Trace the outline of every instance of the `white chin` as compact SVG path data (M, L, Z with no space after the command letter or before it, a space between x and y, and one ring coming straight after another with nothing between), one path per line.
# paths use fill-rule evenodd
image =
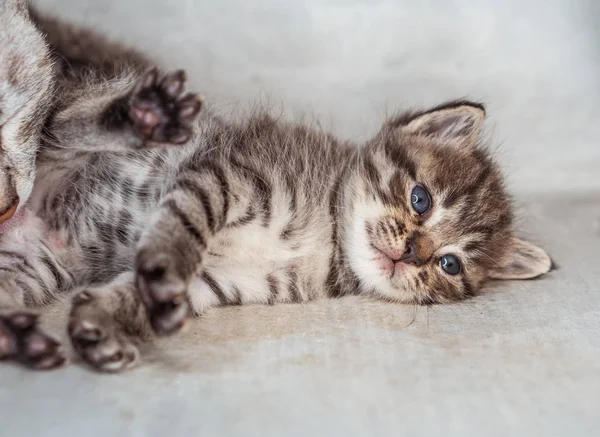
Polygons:
M388 258L381 254L376 252L367 241L366 236L358 235L356 232L346 246L346 251L351 269L355 273L359 280L362 292L373 292L393 299L397 299L397 293L395 293L389 279L394 275L394 263Z
M382 216L386 213L385 208L379 202L367 202L355 205L351 220L345 224L345 233L348 237L343 244L351 268L358 278L360 283L361 292L374 293L396 300L399 294L394 289L390 281L393 271L393 263L388 259L390 265L381 260L382 255L376 252L371 246L366 230L366 223L373 221Z

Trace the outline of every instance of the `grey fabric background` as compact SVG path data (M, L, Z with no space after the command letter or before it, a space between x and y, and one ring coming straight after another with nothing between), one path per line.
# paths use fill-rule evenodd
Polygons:
M600 421L600 178L600 73L600 3L593 0L512 1L301 0L127 0L39 0L41 8L94 27L156 56L166 66L187 68L194 87L202 91L217 110L230 113L259 99L285 109L289 118L316 117L342 137L368 138L386 113L400 107L429 105L460 96L486 101L489 114L488 131L518 203L522 234L546 247L561 268L536 281L492 283L482 296L462 304L421 308L386 304L353 298L295 306L227 308L213 311L178 338L162 342L140 369L118 376L97 375L76 364L52 373L31 373L6 363L0 367L0 435L12 436L53 435L118 436L206 435L211 436L364 436L437 435L598 436ZM59 305L46 323L63 336L64 308Z

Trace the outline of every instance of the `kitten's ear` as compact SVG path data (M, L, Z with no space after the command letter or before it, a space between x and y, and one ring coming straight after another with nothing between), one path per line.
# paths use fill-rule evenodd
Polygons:
M443 105L418 115L407 123L402 129L415 134L423 135L463 145L473 145L476 141L485 118L485 110L483 106L476 103L462 101Z
M546 252L542 249L530 243L520 239L512 237L509 245L507 258L500 264L494 267L489 273L489 278L500 279L529 279L534 278L549 272L552 268L552 261Z

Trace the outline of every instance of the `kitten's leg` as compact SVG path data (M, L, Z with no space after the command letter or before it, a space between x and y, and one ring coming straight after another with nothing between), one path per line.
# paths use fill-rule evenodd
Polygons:
M20 252L16 246L0 249L0 358L16 360L30 367L38 369L48 369L60 366L65 360L65 356L58 342L41 331L37 324L38 313L34 310L25 307L34 307L50 302L58 291L65 290L71 287L74 280L43 243L35 253ZM28 242L22 242L23 247L28 246Z
M68 328L70 337L74 348L85 361L93 367L99 370L113 372L121 371L135 366L139 359L139 345L152 334L145 310L135 290L133 279L133 273L129 272L120 275L109 284L103 286L87 288L76 295L73 300Z
M201 273L202 258L210 241L219 230L235 221L248 223L261 217L261 205L267 207L270 201L264 197L268 189L264 181L248 184L248 178L257 182L260 176L223 167L215 162L202 162L196 169L187 171L179 176L175 189L162 200L148 228L143 233L139 243L136 259L136 287L148 312L152 327L157 334L167 335L178 331L191 311L187 289L192 279ZM270 212L265 211L263 218L270 216Z
M195 122L200 111L203 100L197 95L192 93L184 93L185 75L182 69L165 75L160 74L156 68L137 78L121 78L105 82L98 86L79 89L77 97L54 117L49 128L54 142L59 148L72 147L91 151L106 150L126 150L165 144L183 144L189 140L197 127Z

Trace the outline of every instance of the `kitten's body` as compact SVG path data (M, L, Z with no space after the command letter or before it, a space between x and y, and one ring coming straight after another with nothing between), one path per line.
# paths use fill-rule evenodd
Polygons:
M69 329L75 347L86 361L102 370L120 370L134 365L138 355L135 342L154 333L166 334L178 331L189 312L199 314L211 307L229 304L298 302L353 293L368 293L399 302L433 303L461 299L475 293L487 277L528 277L546 272L551 264L543 251L511 237L511 210L496 167L478 146L478 131L485 115L480 105L460 101L422 113L406 114L387 123L373 140L359 148L308 127L287 124L260 114L239 125L203 118L184 147L133 150L142 142L182 142L191 131L174 131L168 127L148 130L142 121L129 120L132 83L152 82L135 74L107 83L115 69L92 59L96 86L91 87L73 70L73 78L67 78L70 97L62 100L46 124L51 136L40 150L33 192L21 216L6 223L0 244L0 270L5 300L13 298L13 308L46 303L58 292L85 286L74 300ZM5 350L38 367L50 367L61 362L56 348L34 331L34 318L10 309L3 322L13 344ZM416 213L415 186L426 186L431 197L426 211ZM463 269L447 274L448 253L460 260ZM164 85L162 91L181 85L174 79ZM187 103L178 113L194 116ZM148 98L144 91L134 95Z

